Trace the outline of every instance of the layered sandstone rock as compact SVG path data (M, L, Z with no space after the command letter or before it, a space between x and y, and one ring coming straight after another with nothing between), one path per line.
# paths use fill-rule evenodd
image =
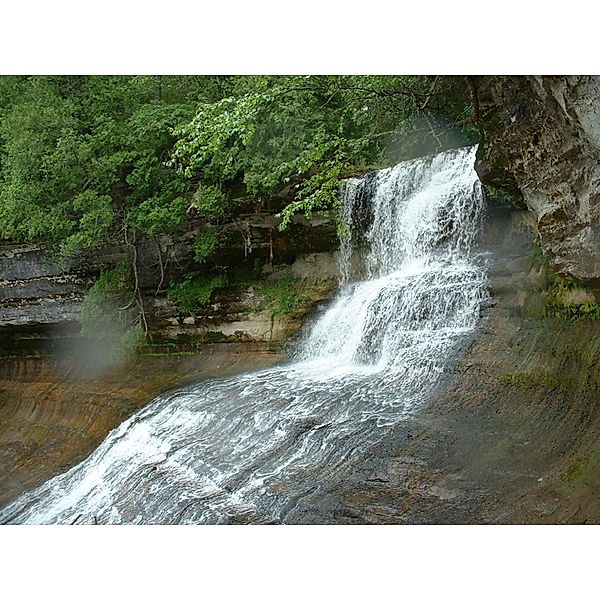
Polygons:
M509 194L515 202L527 207L535 215L537 231L542 248L550 256L556 271L581 283L597 287L600 283L600 76L546 76L540 77L486 76L474 78L477 94L479 118L484 137L479 149L477 170L484 184Z
M185 344L191 341L274 342L282 341L299 328L304 315L316 302L329 297L337 282L337 264L334 253L337 243L335 224L327 219L308 220L299 217L284 233L278 231L276 218L271 212L241 214L220 227L218 233L221 244L212 264L198 265L193 260L198 225L192 222L187 231L176 237L166 235L157 240L141 240L137 246L139 279L148 323L153 339ZM105 246L65 261L55 259L39 246L5 242L0 245L0 356L49 352L79 336L78 320L86 293L99 274L127 256L125 246ZM204 272L211 268L226 273L232 285L218 291L213 302L196 314L182 312L166 293L169 283L191 272ZM272 311L259 309L259 282L286 278L296 278L304 291L297 311L273 318Z

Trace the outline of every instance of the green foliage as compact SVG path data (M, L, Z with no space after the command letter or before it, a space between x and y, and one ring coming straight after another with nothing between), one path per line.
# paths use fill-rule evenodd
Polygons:
M217 101L230 87L226 78L203 77L109 76L52 77L35 76L1 78L0 93L0 237L31 241L43 240L64 254L70 254L109 240L115 233L115 226L125 223L142 233L153 236L180 228L193 185L165 162L174 143L173 128L192 119L199 101Z
M146 344L146 335L142 326L139 322L124 330L118 338L117 343L111 354L111 361L118 364L123 364L135 356Z
M139 321L139 316L134 305L134 295L131 289L131 265L126 261L122 261L110 270L104 271L90 289L83 303L83 307L80 319L82 335L96 338L106 338L111 341L110 362L120 364L130 359L144 344L146 340L145 332Z
M340 175L345 165L342 161L338 162L331 160L324 165L322 170L300 184L296 200L288 204L281 213L282 219L279 225L279 230L285 230L297 213L303 213L306 218L310 218L316 213L338 208L340 199L339 195Z
M191 207L195 208L199 214L207 218L213 218L222 217L225 213L228 207L227 197L221 189L216 186L200 185L197 189L192 200Z
M209 257L213 255L218 245L218 239L216 234L210 230L203 230L198 233L194 246L194 258L197 263L202 264L206 262Z
M284 315L293 312L301 303L305 301L305 297L300 290L297 282L293 277L289 276L276 281L265 281L258 284L254 287L257 293L261 298L256 310L269 310L275 315Z
M110 197L106 195L100 195L92 190L86 190L73 199L73 210L81 214L77 230L63 241L62 253L66 255L72 254L81 249L91 248L101 240L105 239L113 223L114 215Z
M232 95L217 102L201 104L192 121L175 129L177 139L170 164L177 167L180 173L189 178L200 175L205 185L220 185L242 179L248 193L257 196L274 194L291 184L296 191L295 198L283 211L281 228L286 227L295 213L302 212L307 215L335 208L338 200L337 187L345 172L359 165L380 166L458 143L456 139L439 140L450 121L465 117L467 106L463 79L457 78L355 76L283 77L238 77ZM415 123L419 118L426 121L427 133L415 133ZM408 141L416 138L422 141L429 136L428 142L416 147Z
M283 211L281 227L286 227L297 212L307 215L336 208L338 180L358 166L382 166L460 142L477 133L466 129L447 134L447 123L468 120L471 109L462 77L398 76L252 76L230 77L156 76L25 76L0 78L0 237L31 241L43 240L67 255L115 238L125 224L144 235L154 236L179 229L190 205L207 221L222 218L230 207L224 186L243 185L243 193L256 196L272 195L287 189L289 203Z
M507 192L489 185L485 185L485 189L491 198L492 198L498 202L507 206L511 208L522 209L526 209L526 206L522 197L514 197Z
M208 277L200 275L196 273L192 273L187 276L184 281L177 283L172 283L168 290L168 297L176 303L183 312L193 313L200 310L210 303L214 293L218 289L227 285L227 279L225 275L220 274Z
M103 272L91 288L84 300L80 320L83 335L102 336L104 332L114 332L116 328L129 325L130 316L123 307L133 304L133 292L130 291L131 267L126 261L122 261L112 269Z
M191 177L198 169L203 169L203 176L210 181L216 182L232 180L240 173L236 159L250 144L256 129L255 122L266 110L272 99L272 94L252 92L237 98L228 97L213 103L205 103L200 105L194 117L189 123L178 128L175 133L179 139L175 147L174 161L186 161L182 169L186 177Z
M182 224L185 213L188 206L188 201L183 197L178 197L171 199L162 198L154 196L134 207L130 211L128 221L131 226L135 229L153 237L155 237L165 232L173 232L179 230Z
M594 302L595 303L584 303L580 305L566 306L561 307L560 317L568 318L573 321L596 320L600 320L600 305Z

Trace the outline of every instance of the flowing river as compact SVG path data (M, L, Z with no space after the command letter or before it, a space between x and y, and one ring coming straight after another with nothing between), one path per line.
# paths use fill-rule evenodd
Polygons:
M366 458L370 449L432 397L434 388L450 358L478 324L481 304L487 299L485 272L473 248L484 205L481 187L473 167L476 149L471 146L412 161L343 184L342 211L347 224L340 251L341 284L338 295L305 333L294 360L284 365L234 377L204 382L161 396L116 428L85 461L22 496L0 512L0 523L285 523L297 503L336 478L343 469Z

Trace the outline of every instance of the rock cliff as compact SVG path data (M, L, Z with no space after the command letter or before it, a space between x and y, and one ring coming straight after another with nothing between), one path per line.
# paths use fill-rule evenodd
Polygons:
M484 137L479 149L477 170L484 184L509 196L515 204L528 208L535 215L537 232L542 249L550 257L557 272L582 284L596 287L600 286L600 77L588 76L522 76L484 76L473 78L476 94L476 111Z
M191 220L186 231L177 237L164 235L157 240L141 240L137 247L140 286L153 344L149 349L162 352L176 346L179 352L206 341L257 342L281 342L300 327L303 316L315 303L329 296L337 281L337 265L334 255L337 245L336 225L328 219L307 220L299 217L284 233L277 231L277 218L270 212L241 213L219 229L221 245L211 265L199 265L193 262L194 242L200 225ZM5 242L0 247L0 356L47 353L79 337L79 317L85 295L101 271L113 266L128 254L125 246L106 246L62 262L52 258L42 247ZM168 285L191 271L204 271L214 266L228 275L229 285L217 291L211 303L196 314L180 310L167 293ZM267 306L261 307L261 285L265 282L276 282L293 279L299 292L297 306L284 315Z

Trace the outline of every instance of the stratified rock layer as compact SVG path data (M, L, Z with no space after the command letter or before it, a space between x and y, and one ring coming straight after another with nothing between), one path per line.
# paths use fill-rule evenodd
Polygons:
M551 257L556 271L579 282L596 287L600 285L600 77L589 76L541 77L486 76L475 78L481 127L485 137L479 148L477 170L484 185L509 193L516 202L522 201L536 217L539 240L544 251Z
M211 377L224 377L270 365L283 358L265 343L206 344L195 354L137 356L133 363L99 373L95 359L74 361L69 358L6 358L0 360L0 507L24 491L67 469L91 452L111 430L164 389Z
M315 303L328 297L337 285L338 271L334 253L338 243L335 225L331 220L297 218L285 232L278 231L276 218L271 212L257 212L249 214L240 214L219 229L220 248L206 265L194 262L194 244L200 225L192 221L184 232L177 236L162 235L158 240L139 240L137 246L138 275L148 326L161 352L177 343L178 351L191 349L188 345L209 341L252 342L282 342L300 328L303 316ZM0 246L0 357L60 352L79 337L79 318L86 293L100 273L129 256L125 245L104 246L64 261L57 261L40 246L3 242ZM193 314L182 312L167 294L168 283L180 280L190 272L205 273L211 269L227 274L230 285L217 291L212 303ZM303 290L301 301L294 313L274 315L272 310L259 310L261 281L275 282L283 278L293 278Z

